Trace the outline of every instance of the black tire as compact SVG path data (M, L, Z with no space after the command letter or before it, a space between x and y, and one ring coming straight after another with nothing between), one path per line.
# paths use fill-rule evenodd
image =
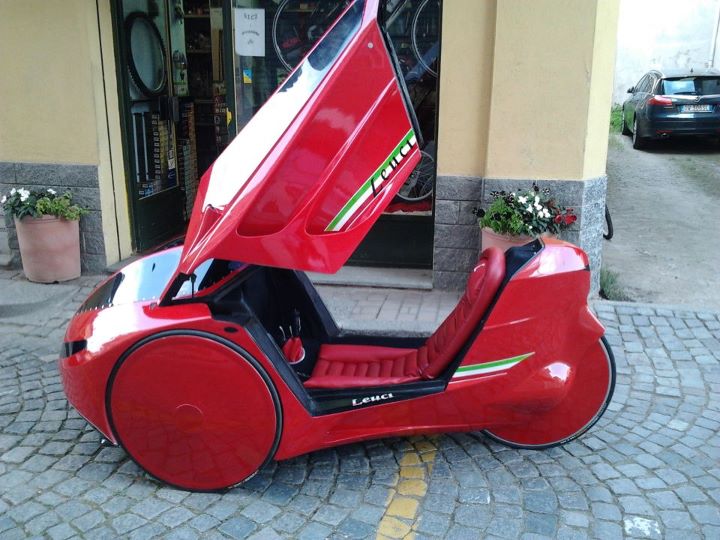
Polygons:
M605 231L603 235L604 239L609 240L613 238L614 232L613 225L610 213L607 205L605 205Z
M419 49L417 35L421 14L428 4L430 0L424 0L414 13L411 25L411 45L412 51L419 63L425 70L428 73L434 77L438 77L437 71L432 68L432 66L427 63L423 57ZM438 5L438 10L440 9Z
M327 29L327 26L323 28L321 32L306 42L301 41L289 51L292 52L299 51L297 62L291 63L286 57L287 51L283 51L281 44L278 39L278 29L280 25L280 20L287 11L290 0L282 0L279 4L274 14L272 26L272 41L275 52L279 61L285 69L289 72L293 70L299 62L319 39L320 39ZM330 18L330 24L337 18L338 10L341 14L350 2L336 2L335 5L331 4L330 15L325 15L326 19Z
M614 356L611 347L604 336L599 340L605 352L610 370L610 380L605 401L598 411L588 423L582 428L570 436L558 441L545 444L533 445L520 444L503 439L486 430L482 431L486 436L496 442L515 449L542 450L563 445L581 436L594 426L597 421L603 416L612 399L614 392L616 380L616 368Z
M639 127L637 117L635 117L633 122L632 141L633 148L639 150L644 148L647 146L647 142L646 138L639 135Z
M624 107L623 106L622 113L622 129L621 131L622 135L629 136L633 134L627 126Z
M416 167L411 173L404 185L400 189L396 195L396 199L406 202L414 203L424 200L432 196L433 192L435 176L435 161L431 153L421 150L421 160Z
M124 22L126 39L125 41L126 59L129 73L133 83L142 94L147 97L157 97L165 93L168 81L167 64L167 53L160 32L148 14L140 11L129 13ZM151 32L157 43L162 57L162 63L163 69L162 74L161 83L154 88L149 88L142 79L135 63L132 48L132 27L139 21L146 23L151 30Z

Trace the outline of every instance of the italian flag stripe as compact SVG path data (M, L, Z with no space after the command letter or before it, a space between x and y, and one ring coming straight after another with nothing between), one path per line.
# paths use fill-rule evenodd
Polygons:
M396 157L400 155L400 150L407 144L414 146L417 141L413 130L411 129L403 138L393 150L388 157L364 183L360 187L325 229L325 231L334 232L341 229L371 195L373 190L373 180L377 191L381 188L383 181L381 173L391 164Z
M513 357L485 363L463 366L459 367L453 376L453 378L458 378L478 374L483 374L506 370L513 367L534 354L533 352Z

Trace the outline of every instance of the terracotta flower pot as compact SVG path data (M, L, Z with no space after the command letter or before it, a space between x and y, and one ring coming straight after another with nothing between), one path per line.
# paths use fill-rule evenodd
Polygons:
M483 227L481 230L481 251L491 246L495 246L498 247L504 251L512 247L524 245L532 241L536 237L526 236L521 236L505 235L494 232L491 228ZM547 236L552 237L552 234L547 233L541 236Z
M49 283L57 281L65 281L79 277L81 273L80 261L79 220L71 221L49 215L38 218L26 217L20 220L15 217L15 223L24 273L27 279L34 282Z

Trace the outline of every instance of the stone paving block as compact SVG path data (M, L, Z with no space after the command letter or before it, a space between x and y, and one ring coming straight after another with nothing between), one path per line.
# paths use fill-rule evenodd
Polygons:
M298 540L325 540L329 536L332 531L332 529L324 525L317 523L313 522L308 525L299 532L298 536Z
M697 522L703 525L707 525L720 526L720 510L716 505L703 504L701 505L688 505L688 509Z
M218 530L233 539L242 539L246 538L256 529L256 525L251 521L242 517L234 517L219 526Z

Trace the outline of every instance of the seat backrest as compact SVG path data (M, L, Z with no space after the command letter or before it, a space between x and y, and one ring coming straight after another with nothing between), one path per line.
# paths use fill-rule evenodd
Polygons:
M490 247L482 252L478 263L470 275L464 294L455 308L435 332L417 352L418 367L423 378L430 379L437 377L451 362L469 338L489 306L505 276L505 257L503 251L496 247Z

